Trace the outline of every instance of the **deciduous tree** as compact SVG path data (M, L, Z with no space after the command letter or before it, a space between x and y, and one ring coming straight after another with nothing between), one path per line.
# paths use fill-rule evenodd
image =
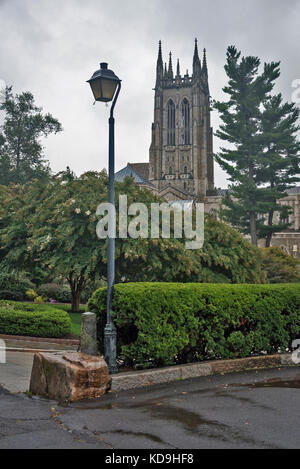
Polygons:
M28 92L24 92L20 94L13 94L12 87L6 87L3 93L0 105L0 110L4 111L4 121L0 128L0 184L4 184L15 183L22 184L37 177L39 178L47 176L49 172L48 162L44 159L43 148L41 138L46 137L52 133L57 133L61 131L62 127L58 120L48 113L42 114L42 108L36 106L32 93Z
M1 269L9 269L13 266L31 271L36 265L68 280L72 293L72 310L78 311L81 294L89 279L106 278L107 262L107 241L98 239L96 232L97 221L96 208L102 202L107 202L107 193L108 179L105 172L98 173L88 172L77 178L70 170L56 175L46 186L38 179L24 186L16 186L2 187L0 194L0 243ZM149 235L147 239L116 238L116 282L164 281L197 282L255 283L264 282L265 278L260 265L259 249L253 247L235 230L207 215L205 226L205 242L202 250L186 250L185 239L152 239ZM164 203L148 190L142 190L129 178L123 182L116 184L117 213L119 194L127 194L128 206L134 202L145 203L150 214L150 203Z

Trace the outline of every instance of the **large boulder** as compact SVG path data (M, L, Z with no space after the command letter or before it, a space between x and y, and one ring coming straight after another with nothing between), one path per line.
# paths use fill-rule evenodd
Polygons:
M88 355L84 353L74 352L56 352L54 353L40 352L35 354L32 369L30 385L30 392L37 395L43 396L60 401L70 401L72 402L85 399L98 398L105 394L110 385L110 379L107 365L103 357Z

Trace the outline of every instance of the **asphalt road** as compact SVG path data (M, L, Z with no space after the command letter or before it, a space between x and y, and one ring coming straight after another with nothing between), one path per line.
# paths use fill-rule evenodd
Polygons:
M66 406L40 399L32 399L22 394L9 394L5 390L0 391L0 448L81 448L128 449L151 448L155 449L238 448L300 448L300 369L295 367L205 377L178 382L171 384L153 386L136 391L123 392L119 394L110 393L98 400L78 403Z

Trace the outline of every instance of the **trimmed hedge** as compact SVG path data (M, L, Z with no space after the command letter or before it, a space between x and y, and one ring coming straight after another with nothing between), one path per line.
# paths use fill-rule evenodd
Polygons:
M51 306L25 303L20 303L8 301L0 301L0 334L17 335L38 337L55 338L63 337L71 333L71 320L67 312Z
M157 366L196 361L206 359L225 359L270 353L277 353L291 347L291 341L300 336L300 284L262 285L195 284L161 283L129 283L115 285L113 304L113 317L117 330L118 343L117 348L119 357L127 366ZM88 310L98 313L98 337L103 350L103 336L106 319L106 288L101 288L94 293L88 304Z

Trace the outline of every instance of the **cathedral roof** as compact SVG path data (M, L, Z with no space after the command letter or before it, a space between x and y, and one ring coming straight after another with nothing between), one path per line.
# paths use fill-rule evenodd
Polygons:
M149 163L128 163L128 165L132 168L140 175L147 180L148 180L149 176Z
M128 163L126 167L122 169L115 174L115 180L119 182L123 182L124 178L129 177L133 178L135 183L140 185L144 185L152 187L155 187L152 183L145 178L138 172L134 169L132 165Z
M173 199L171 199L171 195L174 197L174 200L182 200L186 200L189 198L189 194L181 189L178 188L171 185L171 183L168 183L170 184L166 186L159 191L159 195L163 197L167 197L169 201L170 200L173 200Z

